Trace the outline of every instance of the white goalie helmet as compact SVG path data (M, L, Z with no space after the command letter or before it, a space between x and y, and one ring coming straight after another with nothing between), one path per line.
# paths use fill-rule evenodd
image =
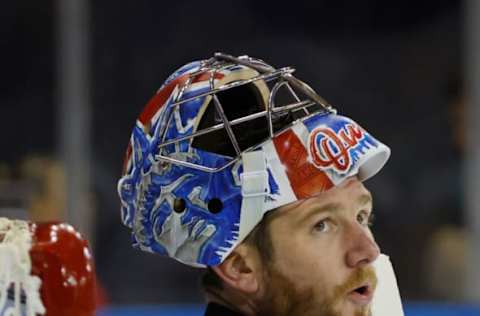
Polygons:
M221 263L237 244L243 240L268 211L298 200L304 199L342 183L346 178L356 175L362 182L380 170L390 155L389 149L351 119L340 115L308 85L293 76L294 69L289 67L277 69L260 60L244 56L238 57L217 53L213 58L190 63L173 73L150 100L136 122L127 150L123 175L118 184L123 223L132 229L133 246L143 250L168 256L192 266L213 266Z

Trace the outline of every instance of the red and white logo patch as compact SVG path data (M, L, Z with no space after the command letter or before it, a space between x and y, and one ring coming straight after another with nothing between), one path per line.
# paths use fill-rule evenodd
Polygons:
M326 127L317 127L310 133L309 140L309 151L313 164L318 168L323 170L328 169L332 169L341 174L347 173L350 169L353 163L353 160L351 154L352 150L351 149L356 147L365 135L364 130L359 126L352 123L348 123L336 132L332 128Z

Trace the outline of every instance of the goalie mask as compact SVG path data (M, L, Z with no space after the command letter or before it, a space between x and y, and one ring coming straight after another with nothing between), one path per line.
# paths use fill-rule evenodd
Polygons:
M351 119L341 116L306 84L293 76L294 69L288 67L277 69L260 60L244 56L238 57L217 53L213 58L187 64L172 74L148 103L136 122L126 154L123 175L118 184L123 223L132 229L133 245L143 250L169 256L192 266L213 266L221 263L261 220L266 212L295 201L307 198L340 184L347 178L356 175L362 182L380 170L390 155L390 150Z
M93 316L95 312L95 274L92 256L86 242L72 226L62 223L31 223L20 220L10 220L6 218L0 218L0 316L35 316L39 315L52 316Z

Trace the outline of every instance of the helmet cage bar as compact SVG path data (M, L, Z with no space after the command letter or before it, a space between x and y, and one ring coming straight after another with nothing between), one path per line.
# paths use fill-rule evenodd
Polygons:
M254 69L261 73L270 72L274 71L275 69L274 67L268 64L262 60L250 57L245 55L243 56L236 57L232 55L227 54L220 52L218 52L213 55L218 60L222 60L230 62L230 63L243 65Z
M229 121L225 114L225 113L218 97L215 93L212 96L216 112L221 118L224 124L226 131L235 150L237 156L241 155L241 150L239 145L233 132L231 124L229 124ZM220 68L218 64L217 67L214 67L212 72L211 70L210 75L209 81L210 85L210 89L212 90L215 88L214 83L215 75L219 68Z
M208 92L202 93L186 99L179 101L174 102L170 105L177 106L190 101L206 96L210 95L215 94L222 91L237 87L254 82L254 81L263 80L266 82L276 79L280 76L284 76L285 74L292 73L296 70L289 67L284 67L286 68L281 68L270 73L265 73L249 79L236 81L223 85ZM187 80L184 85L191 84L191 80ZM197 75L194 73L189 76L194 78ZM179 91L187 89L182 87ZM180 99L177 96L176 100Z
M276 69L270 65L259 59L252 58L248 56L243 56L237 57L219 52L220 53L215 53L215 57L235 63L250 67L262 73L267 72L271 72ZM309 85L295 77L291 75L285 75L284 78L292 84L301 90L308 96L324 107L330 107L329 103L315 92Z
M227 118L223 110L223 108L217 96L218 95L213 95L213 99L215 107L217 112L223 120L225 128L230 139L233 145L236 152L237 156L241 154L241 152L242 152L234 134L232 127Z
M198 131L192 134L166 141L158 145L158 147L161 148L171 144L180 142L189 139L210 133L221 129L225 127L225 123L220 123L215 125ZM291 111L295 111L299 109L304 109L309 115L301 119L306 119L311 115L306 108L307 108L318 103L311 101L306 100L291 104L280 108L276 108L271 110L272 115L285 113ZM268 115L268 111L262 111L255 113L236 119L227 122L229 125L233 126ZM278 132L273 135L274 136L280 132Z
M274 137L293 124L292 122L274 132L273 119L277 116L290 112L304 111L305 116L293 121L304 120L313 115L319 114L317 109L312 114L307 108L317 104L321 106L326 113L337 112L308 85L292 75L295 70L289 67L277 69L260 60L245 56L236 57L221 53L215 53L215 56L202 62L199 70L192 73L181 87L174 101L171 105L169 113L166 113L166 124L161 126L160 133L162 141L158 146L160 152L154 157L158 161L163 161L211 173L219 172L238 161L242 153L254 149L258 144L244 150L241 150L234 133L232 126L262 117L266 117L268 126L268 137L264 141ZM167 145L176 144L186 140L192 141L196 137L217 131L224 128L237 155L221 167L212 168L163 155L161 149ZM267 109L242 117L237 118L230 121L224 111L223 106L216 93L255 82L260 80L267 82L277 80L271 89L268 100ZM167 129L170 125L177 107L187 102L211 95L216 113L223 122L218 124L198 130L189 135L169 140L165 140ZM214 86L215 74L235 64L243 65L257 70L260 74L252 78L243 80L233 81L216 88ZM210 91L181 100L184 93L192 83L195 77L209 71L209 79ZM279 89L285 86L296 102L280 106L275 106L275 98ZM293 88L303 93L308 99L302 101Z
M274 99L278 91L281 87L285 85L289 91L293 96L297 102L298 103L302 102L298 96L287 81L280 81L275 84L275 85L272 89L272 90L269 97L269 105L267 111L267 118L269 130L270 137L274 136L272 117L272 111L275 110L275 101ZM301 107L307 116L311 113L307 110L305 106ZM297 109L293 109L290 111L295 112L296 110Z

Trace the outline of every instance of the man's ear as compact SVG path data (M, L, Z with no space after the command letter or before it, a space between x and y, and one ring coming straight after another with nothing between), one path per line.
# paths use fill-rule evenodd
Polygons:
M221 264L212 268L223 281L229 286L242 292L252 294L259 290L259 281L261 265L257 254L249 247L243 244L239 244L232 252Z

